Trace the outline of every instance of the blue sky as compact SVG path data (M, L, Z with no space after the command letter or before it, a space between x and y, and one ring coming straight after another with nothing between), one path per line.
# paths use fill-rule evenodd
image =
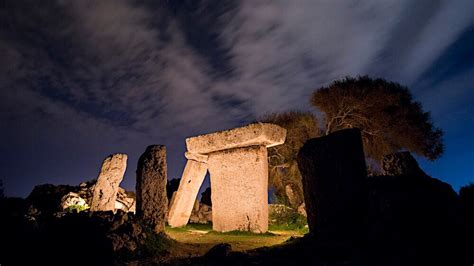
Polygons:
M344 76L368 75L398 82L409 87L416 99L431 113L435 125L445 131L446 152L443 157L432 163L418 157L421 166L431 175L449 183L456 189L474 180L474 2L470 0L307 1L263 0L234 1L218 0L196 1L155 1L141 0L97 1L49 0L45 1L11 0L0 5L0 134L0 174L8 196L26 196L36 184L74 184L96 178L102 160L111 153L122 152L129 154L128 168L122 185L128 189L134 189L136 163L139 156L149 144L165 144L168 148L169 178L179 177L184 166L185 137L240 126L266 113L294 109L311 110L308 96L316 89Z

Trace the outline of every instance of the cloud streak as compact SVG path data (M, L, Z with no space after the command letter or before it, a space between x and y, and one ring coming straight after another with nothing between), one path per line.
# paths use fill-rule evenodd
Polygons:
M0 67L0 120L4 129L1 137L8 140L0 145L4 162L1 169L6 185L22 196L37 182L77 183L81 180L94 178L101 159L109 153L120 151L131 154L127 176L129 188L133 183L133 167L137 157L147 144L163 143L169 146L172 177L178 176L183 164L184 137L241 125L267 112L309 108L308 96L314 89L331 81L348 75L369 74L389 78L410 86L423 82L423 75L460 35L473 25L473 1L308 1L246 1L238 2L209 0L190 3L177 1L171 4L158 3L153 1L94 1L52 0L41 2L26 1L7 1L0 11L0 52L4 62ZM445 95L446 82L433 89L437 96L432 96L426 86L414 89L419 98L434 108L450 110L456 101L437 106L434 102ZM26 160L31 168L42 171L16 170L17 160ZM462 74L454 83L473 81L469 75ZM34 160L27 156L28 152L43 154L44 159ZM64 165L53 171L46 164Z

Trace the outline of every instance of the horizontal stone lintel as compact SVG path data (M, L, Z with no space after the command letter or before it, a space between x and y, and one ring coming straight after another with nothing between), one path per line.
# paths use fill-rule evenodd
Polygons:
M267 147L270 147L283 144L285 142L286 134L286 129L274 124L266 123L254 123L246 126L218 132L192 137L186 139L186 144L188 152L194 154L208 154L214 152L228 149L239 148L258 145L263 145Z

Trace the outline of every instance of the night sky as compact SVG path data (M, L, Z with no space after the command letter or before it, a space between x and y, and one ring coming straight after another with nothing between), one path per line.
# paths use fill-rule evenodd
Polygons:
M409 87L415 97L432 115L435 125L445 130L445 155L434 163L418 158L423 169L432 176L448 182L457 190L463 185L474 181L474 0L315 1L258 0L238 1L213 0L203 1L169 1L15 0L0 0L0 176L8 196L26 196L35 185L46 183L76 185L80 182L96 178L103 159L111 153L121 152L129 154L128 168L122 186L133 191L135 184L135 171L138 157L149 144L167 144L169 178L180 177L184 165L185 137L243 125L266 113L293 109L310 110L309 97L312 91L336 79L365 74L398 82Z

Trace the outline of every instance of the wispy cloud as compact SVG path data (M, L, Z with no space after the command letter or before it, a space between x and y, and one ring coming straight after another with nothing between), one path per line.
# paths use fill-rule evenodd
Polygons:
M308 107L308 96L315 88L347 75L370 74L385 77L409 85L415 84L432 64L473 23L474 5L472 1L315 1L305 0L289 1L251 0L238 2L210 0L192 3L121 0L92 1L50 0L41 2L25 1L6 1L0 9L0 54L4 63L0 65L0 120L2 124L2 137L11 140L0 144L3 153L26 150L41 143L58 164L77 159L84 162L98 161L108 153L120 150L131 154L131 165L146 144L159 142L170 145L173 176L179 175L181 167L184 137L239 125L267 112ZM419 92L420 99L432 108L451 108L456 101L438 105L428 92ZM58 179L80 167L70 163L53 174ZM28 179L29 184L35 184L30 172L21 172L15 186ZM2 175L14 175L15 162L2 165ZM434 89L438 99L447 96L445 89ZM94 177L95 167L79 172ZM470 75L459 78L463 82L472 81ZM41 174L44 180L50 180L46 172ZM31 161L32 167L44 161Z

